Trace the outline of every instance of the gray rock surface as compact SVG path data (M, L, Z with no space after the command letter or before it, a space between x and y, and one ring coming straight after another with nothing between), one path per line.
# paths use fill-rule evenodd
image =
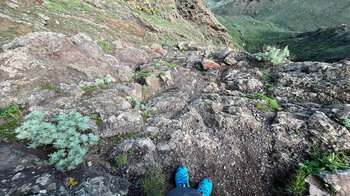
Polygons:
M324 191L321 184L319 182L317 178L313 176L309 176L306 178L306 182L309 186L308 195L313 196L330 196L330 194Z
M330 172L323 172L321 173L322 177L323 180L328 184L335 190L337 195L342 196L346 196L350 194L350 181L349 183L350 177L350 171L348 170L344 170L346 171Z
M68 176L56 171L52 166L48 165L43 151L34 149L33 150L27 149L23 145L9 144L0 144L0 176L1 180L0 185L0 194L5 196L10 195L21 195L25 194L38 195L105 195L121 195L127 195L130 184L126 179L95 171L85 167L81 167L75 171L69 173ZM72 177L77 183L77 185L72 185L69 182Z
M66 173L60 174L47 164L47 154L50 149L30 150L23 148L11 149L16 143L1 146L0 166L1 194L10 194L29 192L34 194L79 195L143 195L139 182L154 167L160 168L161 173L165 178L167 191L174 186L170 183L177 166L184 165L188 167L191 178L191 185L195 186L203 177L209 177L214 183L213 195L270 195L276 181L286 178L286 174L300 162L305 160L305 151L310 143L315 144L327 150L350 151L349 130L341 124L341 116L350 117L349 109L348 70L349 64L343 63L332 64L308 62L289 63L276 67L266 67L253 59L248 53L234 51L228 48L217 48L181 43L182 52L172 48L170 52L146 46L150 51L140 55L142 49L136 49L119 42L114 42L120 46L114 56L103 53L90 38L83 34L79 34L71 38L57 33L34 33L20 38L11 43L0 56L0 108L12 103L24 104L23 115L35 110L50 114L65 113L75 110L87 116L94 116L90 123L92 132L101 137L99 144L90 149L82 164L71 174ZM212 58L220 66L214 69L201 70L201 61ZM109 74L117 80L107 85L96 86L95 79L101 79ZM68 189L65 185L67 176L77 180L78 184ZM115 157L122 155L127 160L122 166L118 166ZM262 93L270 98L261 99L251 96ZM276 110L271 105L278 103L280 110ZM51 88L44 88L43 84L50 82Z

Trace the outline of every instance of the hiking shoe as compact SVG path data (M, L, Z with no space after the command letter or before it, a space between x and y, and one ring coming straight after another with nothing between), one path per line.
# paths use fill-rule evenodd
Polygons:
M189 177L188 172L186 167L182 166L178 168L175 175L175 179L176 187L190 187L189 182Z
M204 178L200 183L197 190L204 196L209 196L211 194L212 190L212 185L213 187L212 181L206 178Z

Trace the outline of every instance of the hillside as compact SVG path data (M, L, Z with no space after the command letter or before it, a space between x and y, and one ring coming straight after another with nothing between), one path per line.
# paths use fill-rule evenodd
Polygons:
M334 28L322 28L302 33L285 29L273 22L265 23L248 15L238 16L237 26L224 27L202 1L196 0L8 0L0 2L0 35L1 39L0 68L0 195L9 196L26 195L49 196L163 196L169 191L175 188L174 175L180 165L188 168L190 186L196 190L203 178L209 178L213 184L211 196L329 195L350 196L350 119L350 61L342 60L333 63L319 62L294 62L289 60L287 50L254 54L241 50L227 32L237 32L236 41L247 44L240 35L244 32L253 43L272 29L269 41L274 42L277 34L280 41L289 45L306 44L327 40L325 47L334 43L339 46L339 34L347 46L348 33L345 25ZM309 58L321 48L309 45ZM240 4L255 4L255 1L236 1ZM257 29L248 28L251 21ZM328 52L337 61L336 53Z
M173 44L179 41L187 41L192 40L198 43L204 43L212 45L226 45L230 44L230 37L226 34L226 30L216 19L203 4L193 3L190 1L183 1L177 4L173 0L154 2L132 0L128 1L119 0L115 1L103 0L94 1L68 0L23 0L14 2L8 0L0 2L0 20L1 24L0 31L0 46L11 41L16 37L32 32L49 31L73 35L83 32L102 43L106 50L113 50L108 46L112 46L111 42L117 39L127 42L139 47L144 44L152 43L164 43Z
M296 56L297 61L309 60L330 61L344 58L344 53L350 53L347 49L349 41L348 36L341 34L324 39L311 39L305 38L302 42L292 41L289 39L301 33L315 31L320 28L335 28L343 24L350 25L349 21L350 17L349 13L350 9L350 4L346 1L328 1L324 0L318 1L314 0L308 1L295 0L297 1L278 0L276 1L207 1L219 20L227 28L237 44L243 45L246 50L250 52L258 52L263 45L272 45L277 44L282 46L289 45L292 53ZM301 45L306 46L305 50L313 47L311 51L304 55L302 51ZM329 43L331 39L333 42L332 46L326 47Z

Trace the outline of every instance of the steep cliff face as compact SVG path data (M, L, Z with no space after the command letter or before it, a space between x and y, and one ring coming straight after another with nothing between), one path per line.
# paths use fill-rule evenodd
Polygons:
M6 0L0 2L0 20L1 26L0 31L1 35L0 40L0 45L7 43L16 37L32 32L43 31L50 31L62 33L68 35L74 35L80 32L84 32L96 40L103 42L112 42L115 40L122 40L137 46L152 43L164 43L173 44L179 41L192 41L207 45L230 45L230 36L226 33L226 29L217 21L213 15L201 1L150 0L118 0L114 1L104 0L75 0L71 1L67 0L46 0L40 1L22 0L16 1Z
M217 20L212 12L208 8L205 3L200 0L146 0L142 1L132 0L127 2L138 9L145 10L153 10L151 11L160 10L161 15L169 20L180 19L184 19L193 23L198 27L201 32L217 42L225 44L230 44L230 38L227 34L227 29Z
M198 0L178 0L176 1L179 12L184 18L195 22L200 25L209 26L214 29L220 32L227 32L226 28L217 21L217 20L211 12L202 1Z

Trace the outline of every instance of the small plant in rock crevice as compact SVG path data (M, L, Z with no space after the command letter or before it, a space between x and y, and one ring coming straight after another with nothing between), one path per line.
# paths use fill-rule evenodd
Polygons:
M278 105L277 101L271 98L266 96L264 93L261 93L259 94L247 96L247 98L254 99L256 99L265 100L269 102L269 103L270 104L265 106L268 107L272 109L273 110L281 110L282 108ZM263 107L262 104L264 103L259 103L259 106L257 104L258 108L260 106L261 108Z
M53 90L53 88L50 82L45 82L47 83L43 83L41 87L44 89Z
M143 86L141 90L142 90L142 96L143 100L146 100L147 99L148 91L147 87Z
M133 139L137 139L138 136L137 133L129 132L127 134L129 138Z
M143 120L144 120L148 119L151 115L151 112L148 110L144 111L141 113L141 115Z
M89 117L91 118L95 120L96 120L96 125L99 127L102 125L103 121L100 116L99 114L93 114Z
M125 167L128 163L128 159L127 154L123 153L123 154L118 155L114 157L114 160L116 164L117 168L120 168L118 169Z
M346 117L341 117L342 122L341 120L341 122L345 127L350 129L350 119L349 119Z
M141 102L129 97L127 98L126 98L131 104L133 108L133 109L137 110L141 110L141 115L143 119L144 120L145 120L151 116L152 112L143 104Z
M79 84L80 87L85 91L90 93L100 91L100 88L103 88L110 87L112 83L116 81L111 75L108 74L102 79L99 78L95 79L95 85L88 86L83 84Z
M145 85L146 83L146 78L151 77L155 76L153 75L155 74L151 72L145 73L144 73L141 71L136 71L133 75L134 79L133 77L132 81L135 81L136 77L137 78L139 79L139 83L142 85Z
M154 66L158 68L162 66L165 66L169 68L178 68L181 66L174 64L170 63L166 61L162 61L164 60L160 61L154 62Z
M107 53L111 53L116 49L114 45L111 43L107 41L105 41L99 40L98 42L97 40L97 45L99 45L103 51Z

